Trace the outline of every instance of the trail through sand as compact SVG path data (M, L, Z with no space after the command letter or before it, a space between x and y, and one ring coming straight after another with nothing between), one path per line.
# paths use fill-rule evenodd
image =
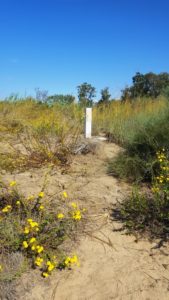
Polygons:
M135 237L126 235L122 232L114 230L119 228L119 224L113 221L110 216L112 207L117 201L122 199L129 191L129 186L106 174L106 159L113 157L119 153L120 149L117 145L100 142L101 146L100 151L95 155L89 154L85 156L80 155L76 157L71 169L68 173L63 175L56 173L51 176L48 188L48 192L52 194L56 191L58 187L62 187L69 192L84 201L83 206L86 207L91 215L95 230L87 233L81 237L78 244L75 248L80 260L80 267L69 271L57 272L48 279L42 281L41 277L39 280L31 272L30 279L27 274L22 277L21 287L19 287L20 295L18 299L31 300L94 300L107 300L111 299L124 300L169 300L169 249L166 247L160 250L150 250L155 245L146 240L141 240L135 243ZM41 186L40 174L41 170L36 170L32 176L27 172L15 176L15 178L20 184L21 189L26 190L33 191Z

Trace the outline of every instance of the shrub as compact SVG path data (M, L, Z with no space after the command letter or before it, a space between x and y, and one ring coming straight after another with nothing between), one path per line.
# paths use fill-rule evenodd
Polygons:
M72 153L78 137L82 130L83 112L76 104L69 105L68 107L57 104L50 107L44 104L39 104L32 99L28 100L19 100L13 103L6 101L0 103L0 138L2 151L0 148L0 169L11 171L15 169L23 169L31 167L38 167L49 162L58 165L70 165L72 158L71 153Z
M80 224L83 221L84 209L80 209L75 202L70 203L66 192L63 192L60 198L53 203L49 203L45 198L43 189L37 196L31 195L27 198L19 194L15 180L8 187L1 182L0 199L0 229L1 233L0 252L0 284L5 280L10 281L13 277L14 279L25 270L25 265L35 268L39 268L44 278L48 277L54 269L61 268L69 268L74 264L78 265L78 259L76 255L71 256L67 256L61 246L66 240L75 239ZM20 267L16 271L12 270L10 279L8 273L5 261L10 257L17 254L22 256L22 262Z
M126 179L126 177L129 182L137 181L138 183L142 181L142 179L149 176L148 167L148 165L137 155L129 156L125 153L121 152L114 160L110 159L108 162L108 174L122 179ZM150 165L150 171L151 169L151 163Z
M157 118L154 118L146 124L144 128L140 128L135 134L132 140L125 144L126 152L122 153L114 160L109 163L109 173L117 174L117 176L131 180L136 180L151 181L154 174L158 173L158 164L154 162L157 150L160 148L169 148L169 125L168 127L169 110L166 108L166 112Z
M124 229L127 229L127 232L137 231L141 233L148 232L151 238L159 238L165 239L169 237L169 156L167 152L163 150L157 153L157 158L156 162L159 166L159 172L158 176L154 176L153 179L151 190L145 193L141 192L137 189L133 191L131 196L126 199L113 210L113 217L117 220L121 220L124 224Z

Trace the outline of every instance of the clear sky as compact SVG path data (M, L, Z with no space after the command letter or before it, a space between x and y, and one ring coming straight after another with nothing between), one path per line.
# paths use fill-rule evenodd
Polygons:
M68 93L76 95L76 86L86 81L96 87L99 96L100 89L109 86L113 97L119 97L121 89L131 82L132 76L138 71L144 73L151 71L156 72L169 71L169 0L45 0L0 0L0 98L5 97L13 93L19 93L19 95L34 95L35 88L48 90L49 94L58 93Z

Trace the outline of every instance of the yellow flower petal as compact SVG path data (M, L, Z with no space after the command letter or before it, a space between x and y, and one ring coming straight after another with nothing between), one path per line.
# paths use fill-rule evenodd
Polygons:
M57 216L58 219L63 219L64 218L64 214L63 213L59 213Z
M34 237L32 237L29 242L30 244L35 242L36 240L36 238Z
M44 272L42 273L43 277L47 278L49 275L47 272Z
M38 195L41 199L42 198L44 197L44 192L41 191Z
M25 234L29 234L29 232L30 232L28 227L25 227L24 232Z
M16 181L11 181L10 184L11 188L12 187L16 185Z
M27 241L23 241L23 244L22 244L24 248L28 248L28 244Z
M64 198L68 198L67 192L65 191L62 193Z

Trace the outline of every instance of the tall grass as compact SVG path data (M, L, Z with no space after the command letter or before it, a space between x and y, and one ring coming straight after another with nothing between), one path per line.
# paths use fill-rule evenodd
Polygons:
M100 132L101 130L106 133L110 141L118 143L124 147L125 151L119 155L116 159L110 161L108 171L110 173L119 177L134 181L134 180L141 181L151 181L153 174L157 172L157 167L153 163L157 150L164 148L169 149L169 108L167 99L162 96L155 100L143 99L137 99L133 102L125 102L127 103L115 102L105 107L98 107L94 109L94 128L95 132Z
M84 121L84 109L79 105L75 103L63 106L57 103L51 106L37 102L31 99L22 99L15 101L6 101L0 102L0 141L8 140L16 138L22 145L27 156L18 162L18 165L22 165L24 160L30 167L30 159L33 165L42 165L45 161L50 161L61 164L69 163L69 155L76 142L78 135L83 133ZM106 134L111 142L115 142L123 146L127 151L125 154L120 156L115 168L114 163L109 166L109 172L124 177L130 177L134 176L133 179L147 176L147 169L151 167L147 163L151 164L151 156L154 156L155 152L159 147L168 145L168 140L166 136L168 135L167 123L168 117L168 101L162 96L155 100L147 99L135 99L135 101L123 103L120 101L113 101L106 105L95 105L93 108L93 135L97 135L102 132ZM3 159L0 160L6 166L11 166L11 154L5 154L7 159L6 164L3 153ZM17 164L17 159L18 153L13 153L12 161Z
M20 129L19 125L24 126L32 126L36 128L43 122L52 124L52 121L56 123L58 128L58 132L65 129L70 129L73 125L80 126L82 123L83 116L83 112L79 106L75 104L71 104L66 106L61 106L63 105L56 104L51 107L47 105L39 103L30 98L26 100L22 99L14 102L4 101L0 102L0 130L1 132L6 129L7 131L11 129L12 131L16 129Z
M164 97L161 97L155 100L139 99L134 100L136 101L123 103L119 101L115 101L106 106L95 107L93 111L93 127L94 133L98 134L101 130L102 131L108 134L110 140L116 142L120 143L122 145L132 141L137 131L145 128L146 124L150 122L156 122L157 119L161 119L165 113L167 102Z

